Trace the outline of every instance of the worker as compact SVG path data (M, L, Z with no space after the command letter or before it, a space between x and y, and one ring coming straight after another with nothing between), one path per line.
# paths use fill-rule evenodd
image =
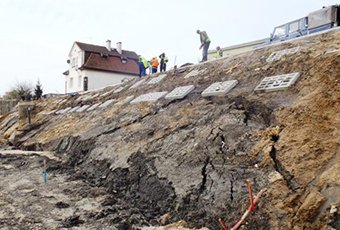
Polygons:
M152 73L157 73L158 68L159 64L157 57L153 57L151 61L152 69Z
M218 46L217 45L216 52L216 57L217 59L223 57L223 53L222 49Z
M151 75L152 73L152 65L151 61L152 60L148 61L148 74Z
M202 55L203 53L202 62L203 62L207 61L208 49L209 49L210 41L210 40L206 32L204 31L197 30L196 32L200 35L200 39L201 45L199 49L200 49L204 48L203 49Z
M160 55L159 54L160 62L160 72L162 72L166 71L166 65L168 61L168 59L164 52Z
M143 56L139 55L139 59L138 63L139 67L139 77L142 77L146 75L146 68L148 67L148 63L146 59Z

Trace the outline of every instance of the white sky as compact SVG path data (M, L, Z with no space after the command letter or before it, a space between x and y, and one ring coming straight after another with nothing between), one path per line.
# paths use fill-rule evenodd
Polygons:
M178 65L188 62L196 63L201 56L199 37L196 33L196 29L205 30L212 41L210 46L211 50L218 46L224 47L268 37L275 26L305 16L310 12L317 10L324 6L336 4L336 0L214 0L207 1L201 0L123 0L119 1L115 0L0 0L0 96L10 89L18 82L31 82L34 86L39 78L45 93L64 93L64 78L62 74L68 67L66 61L73 42L77 41L99 45L105 45L105 40L110 39L114 47L116 42L121 41L124 49L131 50L148 58L164 52L169 56L169 66L173 66L175 55Z

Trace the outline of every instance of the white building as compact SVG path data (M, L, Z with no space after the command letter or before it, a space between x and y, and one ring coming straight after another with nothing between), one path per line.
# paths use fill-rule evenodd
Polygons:
M107 40L106 46L100 46L76 42L75 41L68 56L69 69L63 73L65 76L65 89L66 93L77 92L99 89L108 86L118 84L125 80L138 76L139 72L138 61L138 57L136 53L131 51L122 50L122 46L120 42L117 43L117 47L115 49L111 48L111 41Z

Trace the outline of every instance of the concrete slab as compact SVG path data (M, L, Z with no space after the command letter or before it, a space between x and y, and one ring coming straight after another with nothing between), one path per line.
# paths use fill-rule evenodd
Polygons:
M226 94L239 83L238 82L237 80L230 80L228 81L220 82L216 82L211 85L203 91L201 95L204 97L213 96L223 96Z
M189 86L185 86L177 87L168 94L165 97L165 99L171 100L182 99L190 93L195 88L194 85L187 85Z
M267 92L286 89L295 83L298 78L299 78L300 74L299 72L297 72L288 74L273 76L269 77L265 77L260 83L254 90L255 91L263 91Z
M294 54L298 52L300 50L300 46L295 47L291 48L278 51L273 52L267 59L266 61L268 62L272 62L278 60L280 60L283 56L288 55Z
M83 105L82 107L78 108L75 112L79 113L82 112L86 111L90 106L91 108L91 105Z
M99 107L99 108L103 109L101 108L105 108L117 102L117 100L115 99L111 99L109 100L108 100L101 104Z
M59 112L59 114L64 114L68 112L68 111L72 109L72 107L68 107Z
M125 89L126 88L122 86L120 87L119 87L112 92L114 93L118 93Z
M166 74L162 74L157 77L153 78L147 82L148 85L153 84L157 84L163 80L167 75Z
M134 96L132 95L130 96L129 96L121 100L116 104L118 105L122 105L127 104L133 100L134 98Z
M68 111L68 113L72 113L76 111L76 110L80 108L80 106L75 106L77 107L74 107Z
M186 79L192 77L194 77L205 72L206 69L200 69L202 70L195 69L193 70L187 74L184 78Z
M162 92L155 92L141 95L130 102L130 104L134 104L142 102L155 102L160 99L164 97L168 92L166 91Z
M137 82L128 89L133 89L137 88L142 85L146 82L146 79L143 79Z
M53 110L46 113L48 115L55 114L57 110Z
M97 103L95 104L94 104L87 109L87 111L92 111L96 109L100 104L101 106L101 103Z

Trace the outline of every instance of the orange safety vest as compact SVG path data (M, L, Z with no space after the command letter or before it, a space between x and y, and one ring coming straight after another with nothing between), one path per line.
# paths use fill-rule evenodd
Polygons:
M151 63L152 62L151 64L153 68L157 68L159 65L159 63L157 59L155 58L156 59L152 59Z

